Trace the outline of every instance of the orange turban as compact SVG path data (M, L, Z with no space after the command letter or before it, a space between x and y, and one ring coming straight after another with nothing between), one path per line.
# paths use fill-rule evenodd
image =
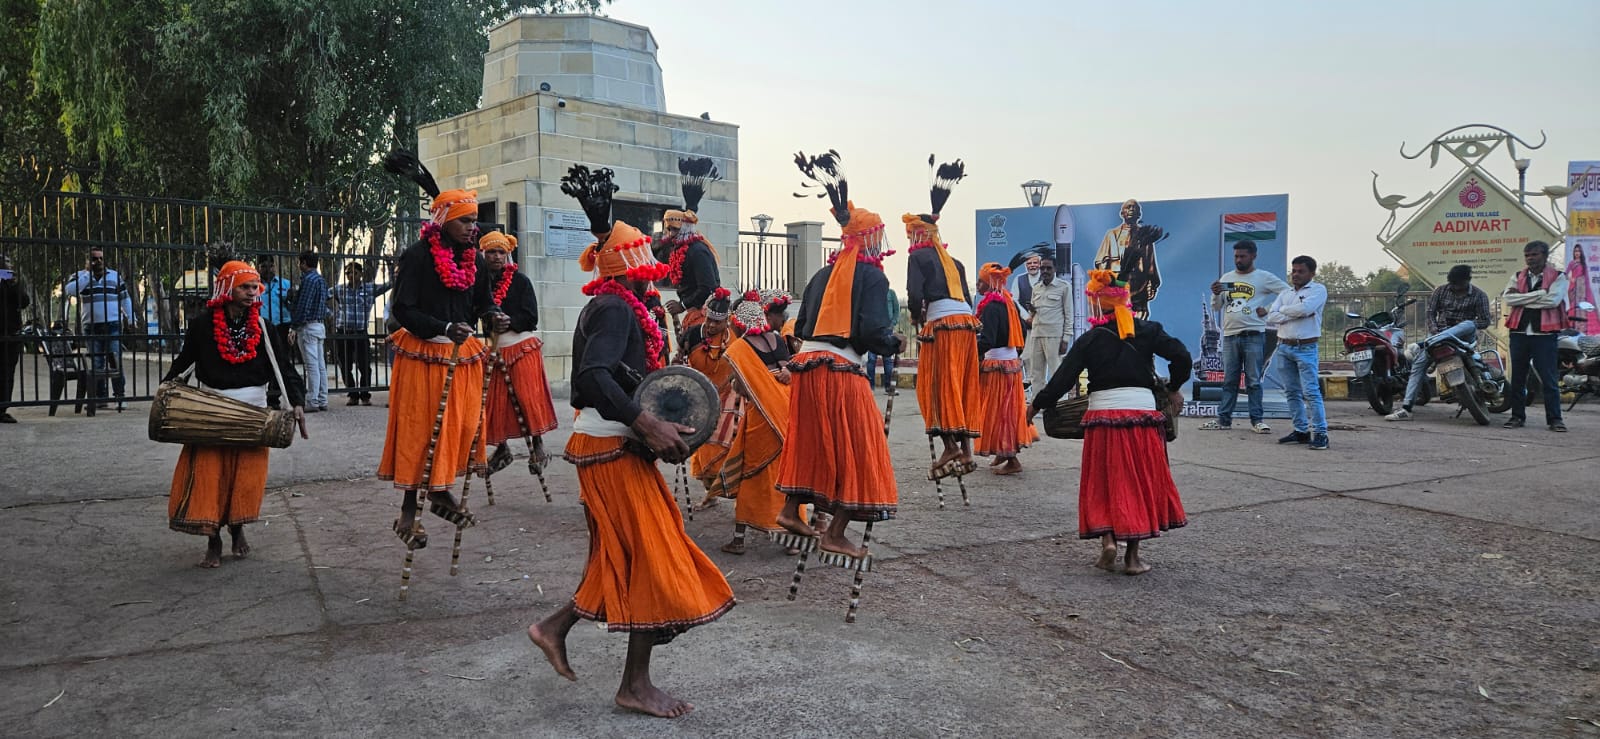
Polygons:
M1006 292L1005 285L1012 273L1010 269L995 262L983 264L979 273L979 279L991 286L994 290Z
M1084 291L1091 311L1098 315L1089 319L1090 323L1097 326L1111 323L1114 319L1119 337L1126 338L1134 335L1134 323L1126 284L1116 280L1116 274L1110 270L1092 270L1088 272L1089 282ZM1106 316L1105 312L1110 312L1112 316Z
M482 235L478 240L478 249L483 252L495 250L510 252L516 248L518 243L515 237L498 231L492 231Z
M242 261L235 260L226 262L219 271L213 282L212 302L218 302L231 300L231 291L237 286L260 281L259 272L253 267Z
M686 223L691 224L698 224L699 220L697 214L691 210L684 210L672 209L665 211L663 218L663 227L670 228L675 226L680 227Z
M602 280L621 276L642 281L656 281L664 278L670 268L656 260L650 247L651 239L636 228L618 219L613 224L611 231L605 235L605 243L593 242L579 256L580 267L585 271L599 271L599 277L584 288L586 294Z
M478 214L477 195L476 190L449 190L440 193L433 201L430 210L431 216L434 223L442 223L469 215L474 215Z

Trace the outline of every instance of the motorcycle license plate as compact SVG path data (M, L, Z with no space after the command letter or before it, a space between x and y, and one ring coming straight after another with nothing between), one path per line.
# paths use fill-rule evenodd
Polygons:
M1464 366L1462 360L1458 357L1452 357L1439 362L1436 368L1437 374L1445 379L1447 384L1453 386L1461 384L1464 380Z
M1347 359L1352 362L1363 361L1370 361L1373 356L1372 350L1368 349L1351 352L1347 355Z

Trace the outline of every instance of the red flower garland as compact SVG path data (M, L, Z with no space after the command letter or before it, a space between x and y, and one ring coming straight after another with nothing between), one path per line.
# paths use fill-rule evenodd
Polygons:
M605 280L585 286L584 292L593 297L609 294L620 296L629 304L644 335L646 371L651 372L661 368L664 343L659 325L651 317L643 303L632 291L617 280Z
M253 360L257 355L257 348L262 338L259 317L261 306L260 300L252 303L245 320L245 336L242 347L237 345L228 330L225 305L229 299L220 298L207 303L212 311L213 334L219 353L223 359L232 364L242 364Z
M911 245L908 250L908 253L913 253L922 249L931 248L936 245L930 241L928 242L921 242Z
M684 264L689 246L705 240L702 234L692 234L681 241L679 246L674 250L669 258L667 279L674 287L682 283Z
M516 270L516 264L507 264L503 269L493 293L493 301L496 306L500 306L508 292Z
M992 290L986 294L980 301L977 307L977 312L980 317L987 304L997 301L1006 302L1011 302L1011 297L1008 292L1001 290Z
M470 247L463 252L458 263L455 258L452 249L443 245L441 237L442 229L438 224L428 223L422 227L422 236L429 242L435 270L444 286L451 290L464 291L472 287L476 279L477 267L476 260L478 250L474 247Z

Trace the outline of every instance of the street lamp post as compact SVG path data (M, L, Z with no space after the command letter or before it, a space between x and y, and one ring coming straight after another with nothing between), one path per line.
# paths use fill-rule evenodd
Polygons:
M761 213L751 217L751 222L758 234L758 245L757 268L754 282L756 289L761 289L763 279L766 273L766 254L765 237L774 219L765 213Z
M1024 191L1026 199L1030 206L1037 207L1042 206L1052 183L1037 179L1033 179L1021 184L1021 186Z
M1514 159L1514 163L1519 175L1518 195L1519 203L1525 205L1526 199L1526 172L1532 161L1526 158Z

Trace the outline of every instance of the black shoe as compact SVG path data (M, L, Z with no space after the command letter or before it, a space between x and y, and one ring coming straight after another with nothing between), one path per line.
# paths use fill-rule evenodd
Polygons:
M1558 419L1548 424L1548 429L1553 432L1566 432L1567 429L1562 420Z
M365 397L361 398L361 404L365 406L370 406L372 405L370 396Z
M18 423L18 420L7 412L0 412L0 423Z
M1312 450L1325 450L1329 449L1329 437L1324 433L1313 434L1309 448Z
M349 406L355 406L359 405L360 401L359 397L355 395L351 395L348 399L346 405Z
M1278 441L1279 444L1308 444L1311 440L1311 436L1310 432L1292 431L1290 433L1282 437Z
M1512 429L1523 428L1525 425L1525 419L1516 417L1511 417L1503 424L1503 428Z

